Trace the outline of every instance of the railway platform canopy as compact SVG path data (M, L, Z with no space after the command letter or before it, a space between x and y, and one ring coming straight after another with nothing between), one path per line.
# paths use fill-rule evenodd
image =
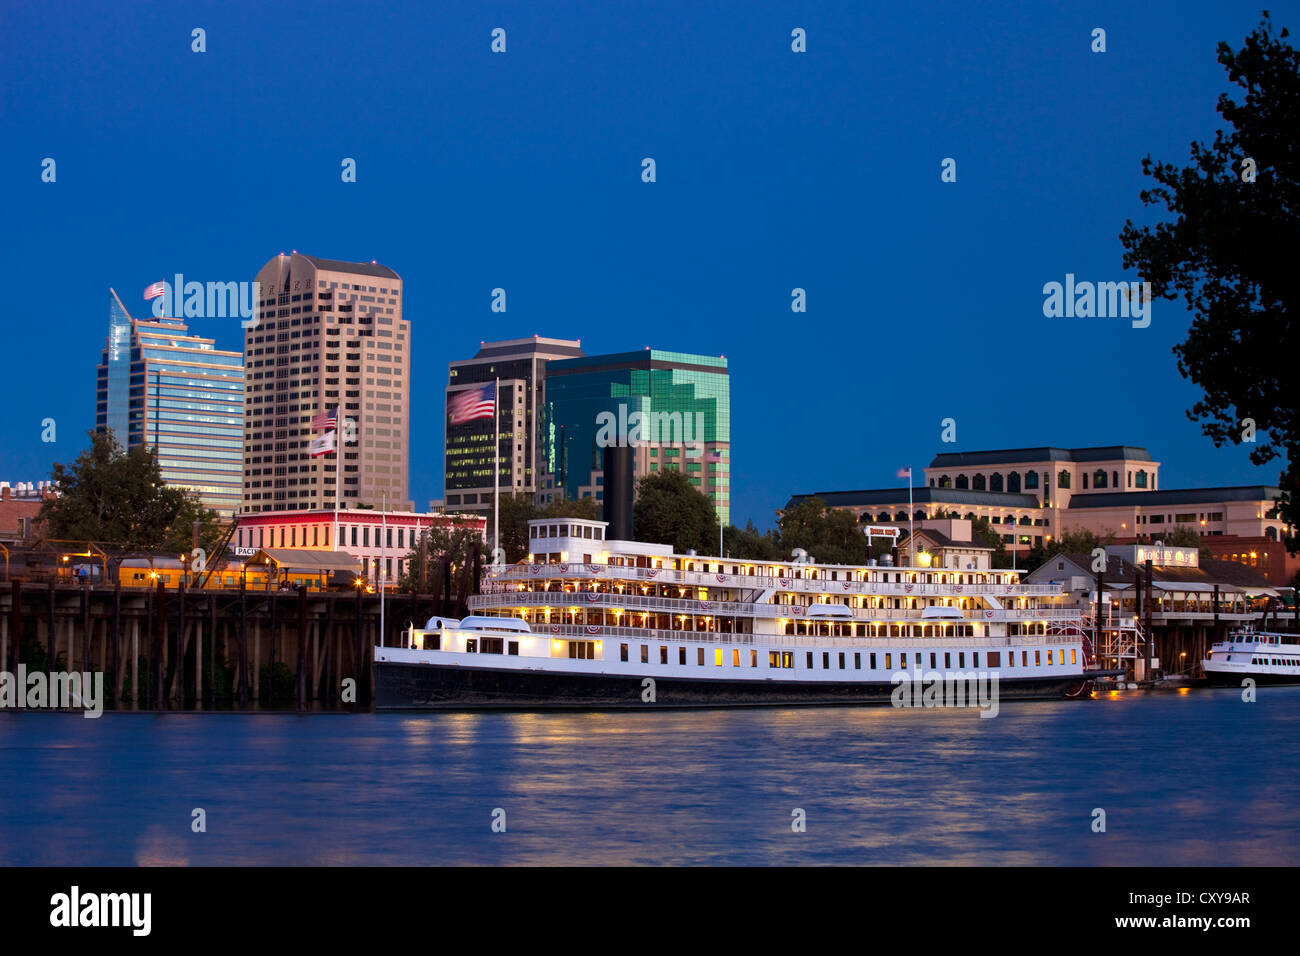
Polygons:
M347 574L356 576L365 575L360 560L345 552L296 549L259 549L246 562L247 566L262 565L275 572L273 579L292 579L296 577Z

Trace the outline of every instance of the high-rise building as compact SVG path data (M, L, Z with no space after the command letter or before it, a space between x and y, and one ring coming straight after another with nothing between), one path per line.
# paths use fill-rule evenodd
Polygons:
M493 472L499 448L500 462L499 485L503 494L526 494L533 497L539 489L539 451L542 439L540 410L545 400L546 368L551 361L584 356L579 341L537 337L484 343L474 358L450 363L446 399L447 404L445 458L445 508L454 511L490 511L493 498ZM452 425L452 403L466 392L500 381L499 420L495 429L490 418L477 418Z
M726 358L647 349L643 351L553 361L548 364L544 422L545 496L603 498L603 447L608 444L627 444L633 448L633 473L637 478L665 470L681 470L693 485L709 497L724 524L729 521L730 489L729 376Z
M96 431L111 431L125 449L147 444L157 449L164 482L196 490L205 506L229 516L240 507L242 480L244 365L240 352L217 350L213 339L189 334L186 324L175 318L134 319L114 291L110 288L110 330L98 368Z
M343 479L339 507L409 508L409 414L411 333L402 313L402 279L384 265L327 260L294 252L273 257L256 275L261 290L244 339L248 373L245 404L243 506L246 512L334 509L336 501L336 469L341 463ZM314 416L338 408L341 461L333 454L311 457L309 444L321 431L313 427Z

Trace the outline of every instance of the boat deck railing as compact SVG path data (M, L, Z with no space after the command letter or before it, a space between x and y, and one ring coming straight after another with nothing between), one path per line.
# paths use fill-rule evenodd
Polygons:
M583 638L591 641L624 637L648 643L656 641L747 645L762 644L775 650L793 647L850 648L908 651L950 645L955 648L1059 645L1079 643L1081 638L1062 635L1026 635L1006 637L874 637L842 637L803 635L776 635L703 631L683 631L601 625L597 626L553 624L540 626L533 635L544 637Z
M641 581L651 583L665 583L711 588L755 588L823 594L857 594L898 596L921 595L941 596L986 595L1011 597L1028 596L1059 596L1064 592L1060 584L1030 584L905 581L863 580L807 576L807 572L793 573L787 576L678 570L663 568L644 568L580 562L494 566L489 569L489 581L502 583L555 578ZM870 575L898 574L907 575L952 576L997 573L953 570L906 570L874 568L864 572Z
M471 596L468 603L471 610L538 607L581 609L631 609L703 616L728 615L769 619L818 619L808 613L820 605L776 604L701 600L593 591L564 592L560 591L502 591ZM1081 609L1073 606L953 609L963 612L960 619L923 618L924 608L851 608L853 623L902 622L929 624L979 623L1041 621L1078 621Z

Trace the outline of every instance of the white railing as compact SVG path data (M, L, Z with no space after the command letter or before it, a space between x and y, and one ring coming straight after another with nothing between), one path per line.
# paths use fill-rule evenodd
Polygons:
M1015 584L936 582L900 582L872 579L865 581L787 576L653 569L579 562L571 563L495 566L489 569L489 582L502 582L557 579L620 579L704 587L775 588L779 590L821 594L918 595L955 596L960 595L1046 596L1061 595L1062 587L1054 584ZM987 574L991 572L873 570L868 575L928 575Z
M599 626L594 630L587 626L563 624L539 625L533 636L593 640L604 640L623 637L647 643L656 641L751 645L757 643L776 650L794 647L850 648L907 651L922 651L932 648L950 648L1067 645L1080 643L1080 636L1046 635L1028 635L1005 637L906 638L902 637L845 637L676 631L616 626Z
M1188 611L1169 609L1162 610L1152 609L1152 620L1183 619L1212 621L1216 615L1211 611ZM1230 612L1220 611L1218 615L1221 620L1242 621L1255 619L1258 615L1253 612Z
M564 624L538 624L534 635L545 637L579 638L589 640L601 640L618 637L625 637L646 642L655 640L664 641L683 641L699 643L750 644L754 643L756 635L743 633L672 631L648 628L634 628L622 626L600 625L593 631L589 626Z
M502 591L471 596L468 603L471 610L523 607L588 608L654 611L702 616L730 615L768 619L790 619L823 622L850 621L854 623L903 622L932 624L1022 621L1066 621L1078 619L1080 612L1076 607L980 608L965 610L960 620L924 619L923 608L850 608L852 618L828 618L809 613L824 605L756 604L740 602L713 601L591 591L567 592ZM847 605L830 602L826 606L843 607Z

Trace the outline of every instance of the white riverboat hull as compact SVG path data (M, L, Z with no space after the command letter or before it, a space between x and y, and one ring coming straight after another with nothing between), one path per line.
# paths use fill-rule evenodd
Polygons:
M922 706L920 690L912 692L913 681L924 687L938 683L943 706L988 707L990 694L996 701L1057 699L1080 696L1091 678L1084 672L1016 675L986 671L912 671L904 677L887 673L863 677L834 673L803 677L734 675L725 672L703 676L664 675L652 677L606 669L601 661L564 660L562 666L541 666L524 658L477 656L477 660L428 659L438 653L376 647L374 664L376 709L385 710L564 709L631 709L769 706L852 705L896 705L901 694L906 706Z

